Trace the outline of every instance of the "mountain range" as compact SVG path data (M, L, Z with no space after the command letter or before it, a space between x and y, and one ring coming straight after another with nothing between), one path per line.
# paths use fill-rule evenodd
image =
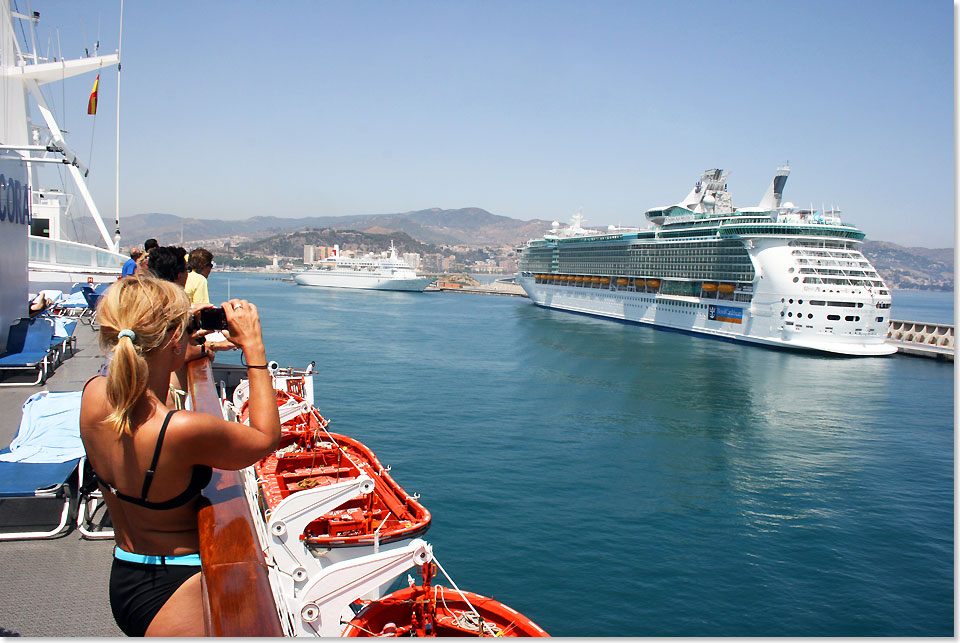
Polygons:
M153 237L166 244L183 241L244 237L251 240L262 239L278 234L303 230L329 228L386 233L393 231L404 232L424 244L443 245L491 246L514 245L542 235L552 223L540 220L523 221L493 214L480 208L457 209L433 208L405 213L289 218L263 216L240 220L204 219L189 219L161 213L140 214L120 219L124 238L141 243L145 238Z
M531 238L540 238L552 223L537 219L524 221L493 214L479 207L455 209L433 208L402 213L290 218L263 216L237 220L182 218L171 214L151 213L121 218L121 228L129 246L154 236L163 244L180 244L186 247L215 240L226 240L248 252L280 252L289 256L300 256L291 248L321 237L309 234L292 235L288 233L315 231L319 229L349 230L387 237L392 233L403 232L404 236L395 235L399 247L423 253L435 250L424 246L466 246L470 248L516 246ZM901 246L891 242L866 240L861 249L891 288L910 288L951 290L954 283L954 248L933 249ZM93 224L85 224L77 230L78 239L97 239ZM264 247L258 248L258 241L262 241Z

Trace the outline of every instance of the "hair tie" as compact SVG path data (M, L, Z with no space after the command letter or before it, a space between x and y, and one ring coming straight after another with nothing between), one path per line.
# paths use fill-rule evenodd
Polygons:
M135 341L136 337L134 332L129 329L122 329L118 334L118 339L124 337L129 337L131 340L131 342Z

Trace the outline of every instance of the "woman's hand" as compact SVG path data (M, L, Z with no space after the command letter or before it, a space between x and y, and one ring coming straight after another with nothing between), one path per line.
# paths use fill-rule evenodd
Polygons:
M200 310L214 307L209 303L192 303L189 316L192 321L191 326L193 327L193 331L190 336L192 340L191 345L199 345L203 341L200 339L213 331L198 328L199 322L198 313Z
M228 324L228 329L225 334L229 340L242 349L248 359L260 356L265 357L265 351L263 347L262 332L258 311L255 305L245 300L233 299L222 304Z

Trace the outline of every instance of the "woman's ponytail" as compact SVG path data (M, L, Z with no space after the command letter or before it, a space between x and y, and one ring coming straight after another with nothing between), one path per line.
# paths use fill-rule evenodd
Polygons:
M106 390L108 402L114 408L105 420L114 426L118 434L131 434L130 414L136 401L146 389L148 376L147 363L129 336L118 337L107 372L107 383Z

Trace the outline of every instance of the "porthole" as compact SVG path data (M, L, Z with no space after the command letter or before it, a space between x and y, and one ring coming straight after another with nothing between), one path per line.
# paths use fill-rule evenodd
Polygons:
M836 321L840 320L840 316L839 315L829 314L831 315L827 315L827 319L831 321Z
M794 277L793 280L794 284L795 283L799 282L799 277Z
M884 318L882 317L877 317L876 320L878 322L883 322Z
M792 304L794 303L792 297L790 300L789 298L789 303Z

